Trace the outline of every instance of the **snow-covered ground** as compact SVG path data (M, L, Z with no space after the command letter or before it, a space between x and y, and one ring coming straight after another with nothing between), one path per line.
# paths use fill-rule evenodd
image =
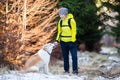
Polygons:
M120 58L114 55L113 54L115 53L116 55L116 52L117 51L115 51L110 48L109 49L107 48L102 48L101 54L97 54L93 53L92 54L88 52L78 52L78 58L79 66L79 70L81 69L82 71L82 69L86 71L86 72L80 73L77 75L67 74L65 75L61 73L59 74L60 73L55 73L51 72L54 74L49 75L45 74L42 72L36 72L32 73L34 72L26 73L22 74L17 71L6 71L2 73L0 73L0 80L120 80L120 76L118 76L114 78L111 79L103 77L103 76L91 74L87 73L89 70L87 71L88 67L90 69L92 66L92 70L94 67L96 70L96 65L99 66L103 66L107 67L111 64L112 64L111 61L116 62L120 62ZM102 54L106 53L104 54L108 53L106 54L111 53L108 55L102 55ZM100 63L104 61L105 61L104 63ZM56 67L57 67L57 65L53 66ZM87 69L84 68L87 66ZM111 54L113 55L112 57ZM94 71L93 73L95 73ZM110 64L109 63L110 61Z
M30 73L22 74L15 72L10 73L12 74L5 74L0 76L0 80L88 80L89 78L89 76L87 75L75 76L77 75L48 75L41 73ZM94 77L91 79L89 80L120 80L120 77L112 79L109 79L99 76L95 77Z
M0 80L85 80L89 77L87 76L83 75L85 76L79 76L73 75L69 76L71 75L48 75L41 73L34 73L20 74L15 72L15 73L1 75L0 78ZM99 80L106 80L106 79L101 77L97 77L93 79L96 80L96 79Z
M0 77L1 79L2 80L84 80L85 76L79 77L78 77L74 75L75 76L63 75L49 75L41 73L29 73L23 74L14 73L10 74L5 74Z

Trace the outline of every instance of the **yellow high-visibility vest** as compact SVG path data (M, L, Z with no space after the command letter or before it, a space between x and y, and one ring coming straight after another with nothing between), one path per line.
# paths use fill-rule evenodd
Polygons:
M60 23L61 19L59 20L57 30L58 28L58 31L56 39L57 41L61 41L59 40L66 42L75 42L76 40L76 23L74 19L72 14L68 14L66 18L62 20L62 26L60 26ZM68 20L71 18L70 24L71 26L71 28L69 27Z

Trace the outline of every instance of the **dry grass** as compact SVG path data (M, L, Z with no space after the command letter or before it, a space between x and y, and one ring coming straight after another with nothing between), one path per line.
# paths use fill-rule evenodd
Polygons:
M1 67L0 70L0 75L10 73L10 70L6 67Z
M59 60L57 61L53 61L55 62L50 63L50 72L54 74L62 74L63 72L63 61Z

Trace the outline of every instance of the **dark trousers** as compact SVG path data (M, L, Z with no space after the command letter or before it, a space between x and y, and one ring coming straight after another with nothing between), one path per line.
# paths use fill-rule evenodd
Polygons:
M78 72L78 68L77 55L77 50L76 43L74 42L65 42L61 41L60 43L62 51L62 53L64 61L64 69L65 71L69 71L69 50L71 52L72 60L72 66L73 72Z

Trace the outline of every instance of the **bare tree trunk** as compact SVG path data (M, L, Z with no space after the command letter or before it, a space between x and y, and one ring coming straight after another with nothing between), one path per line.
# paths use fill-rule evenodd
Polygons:
M26 9L27 11L26 7L27 3L26 4L27 0L24 0L24 4L23 15L23 32L22 30L23 33L22 34L24 35L26 28ZM22 37L23 37L23 36L22 35Z
M7 16L8 12L8 0L6 0L6 11L5 15L6 19L5 22L6 20L5 25L5 30L6 36L9 36L8 35L8 30L7 32L8 26L7 27L8 20ZM7 37L6 38L6 43L5 47L6 45L5 50L5 56L8 51L8 47L6 46L8 46L7 41L8 41L8 37Z
M20 51L24 49L25 45L24 39L26 28L26 12L27 8L26 10L27 0L24 0L24 4L23 13L23 23L22 34L21 39L22 45L20 49Z

